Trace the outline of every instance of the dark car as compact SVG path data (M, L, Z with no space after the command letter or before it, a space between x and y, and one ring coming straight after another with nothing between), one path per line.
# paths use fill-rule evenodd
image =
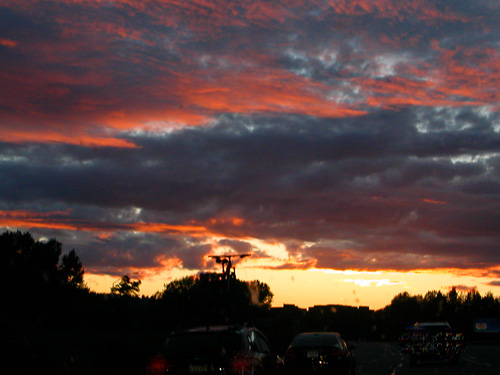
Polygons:
M409 355L410 364L415 364L420 360L444 360L452 363L457 362L463 353L465 346L465 340L463 334L457 330L451 328L448 322L430 322L426 323L416 323L412 326L406 328L404 333L399 337L399 344L403 352Z
M330 374L355 375L355 360L352 351L355 346L348 346L339 333L333 332L309 332L296 335L286 352L284 369L286 374Z
M202 375L269 375L277 373L280 367L280 358L272 353L268 340L259 330L253 327L241 326L210 326L191 329L170 334L166 340L160 354L152 358L147 367L147 375L158 375L162 374L181 375L193 374Z

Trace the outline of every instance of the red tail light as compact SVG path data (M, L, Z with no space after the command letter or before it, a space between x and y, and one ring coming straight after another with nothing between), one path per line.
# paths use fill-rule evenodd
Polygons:
M171 366L167 360L162 356L156 356L152 358L151 359L147 365L147 369L146 374L149 375L162 375L166 374L170 369L171 371Z
M244 354L240 354L238 355L237 355L230 361L231 373L236 374L243 374L252 373L253 361L253 359L249 356Z
M288 348L286 351L285 356L290 358L291 357L295 357L296 354L295 349L291 348Z
M342 354L342 350L338 348L331 348L328 354L331 356L340 356Z

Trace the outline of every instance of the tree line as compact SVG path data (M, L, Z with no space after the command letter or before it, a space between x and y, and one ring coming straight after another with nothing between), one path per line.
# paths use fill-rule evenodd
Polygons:
M461 293L454 286L447 294L440 291L430 291L423 295L412 295L407 292L400 293L394 297L389 305L376 313L377 320L381 325L381 335L386 335L394 339L392 332L397 332L403 327L411 325L419 321L447 321L452 327L460 330L470 338L478 337L485 338L484 334L476 332L475 322L484 319L497 319L500 323L500 298L494 296L491 291L482 296L475 288Z
M388 306L378 311L347 306L330 305L311 308L307 310L291 306L271 309L273 294L268 285L258 280L247 282L232 278L229 283L219 273L204 273L175 280L165 285L164 289L149 297L139 296L141 280L134 280L126 275L105 294L92 292L85 283L83 265L74 249L62 256L62 244L56 240L36 241L29 232L7 231L0 235L0 281L3 288L4 308L0 310L0 316L6 341L10 344L7 357L28 372L44 367L56 373L78 374L115 373L139 373L147 357L156 351L170 331L196 325L244 323L255 324L267 335L278 352L283 352L291 339L296 333L313 330L328 330L341 332L348 340L395 340L405 327L419 321L447 321L470 337L475 334L473 324L476 318L500 318L500 299L489 293L483 296L476 290L461 293L452 288L448 293L430 291L424 295L410 295L407 291L396 295Z
M0 281L5 290L5 297L11 309L6 312L12 315L30 315L42 320L54 312L51 308L60 308L61 304L68 303L67 307L78 305L86 305L85 310L97 303L99 311L107 310L101 305L127 304L131 306L149 305L150 314L154 310L168 318L169 325L187 324L191 321L206 324L212 321L219 323L233 319L238 320L246 318L257 309L270 309L273 295L268 285L259 281L245 282L235 278L228 283L219 273L204 273L175 280L164 286L164 290L158 292L152 297L139 297L141 281L132 279L127 275L122 276L120 282L112 285L109 294L100 294L90 291L84 280L85 271L81 261L74 249L62 256L62 244L54 239L43 241L35 240L29 232L7 231L0 235Z

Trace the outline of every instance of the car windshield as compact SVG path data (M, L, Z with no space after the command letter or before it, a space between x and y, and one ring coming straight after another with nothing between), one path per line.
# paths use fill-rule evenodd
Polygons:
M298 335L293 341L292 346L298 347L299 346L325 346L336 347L341 348L342 346L341 342L338 336L334 334L307 334L303 335Z
M170 337L166 341L163 349L163 353L168 356L179 357L198 355L211 355L224 356L232 354L241 348L242 344L242 340L238 334L230 332L197 332L193 333L189 333L177 334Z

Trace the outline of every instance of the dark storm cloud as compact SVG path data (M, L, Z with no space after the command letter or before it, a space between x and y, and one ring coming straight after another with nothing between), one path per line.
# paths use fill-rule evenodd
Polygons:
M76 249L87 272L117 276L128 274L141 270L140 272L160 272L164 269L171 269L176 266L188 270L203 270L208 269L203 257L211 252L212 247L201 239L187 236L181 237L162 234L118 231L106 232L104 226L100 232L81 232L77 234L62 230L32 230L33 235L42 238L56 238L64 244L64 253L72 249Z
M315 241L312 247L304 246L293 252L307 256L301 262L317 261L316 266L364 269L400 269L462 267L485 267L499 262L498 241L500 217L499 190L489 187L498 183L498 154L493 153L500 148L500 136L491 126L498 121L496 113L488 113L488 119L471 109L455 110L454 120L446 124L446 129L421 125L438 123L443 116L441 112L421 108L396 112L384 111L354 119L321 120L294 116L279 118L223 116L215 126L183 129L157 136L129 136L141 147L131 150L107 148L98 150L66 145L2 145L3 162L0 171L4 182L0 188L4 211L35 204L44 209L57 205L61 211L71 209L69 222L91 224L104 230L120 230L120 225L133 222L196 223L229 238L247 236L271 240ZM158 265L158 256L179 257L187 269L201 267L201 258L212 250L199 239L198 244L188 245L165 239L157 234L147 234L153 243L143 243L141 237L110 236L109 250L92 250L87 257L89 264L99 263L98 258L115 259L117 266L136 264L145 267ZM252 246L242 240L220 240L218 244L239 251L252 251ZM228 216L242 218L238 226L229 220L211 220Z
M321 120L292 117L282 119L225 117L217 127L186 129L157 137L135 137L133 141L141 147L133 150L115 149L92 149L70 146L47 145L27 146L3 145L3 155L9 162L3 164L4 183L2 187L3 195L13 201L22 201L26 198L64 200L73 204L89 204L120 207L127 205L151 209L187 209L212 199L239 197L244 200L255 194L265 196L267 192L275 194L289 190L296 196L296 189L324 191L331 188L368 189L382 193L384 189L420 186L430 188L446 184L448 189L469 189L470 185L482 182L497 183L489 177L496 169L486 172L485 168L497 160L493 157L482 162L450 161L450 157L459 158L463 156L477 157L500 149L500 136L488 126L482 126L480 117L478 129L457 130L453 129L439 132L419 133L412 124L417 120L411 110L398 113L387 112L353 120ZM425 121L434 121L431 114Z
M108 272L112 271L116 275L123 274L123 269L144 268L159 268L161 265L158 258L161 255L172 255L172 251L180 247L178 242L172 239L162 237L161 242L157 236L146 234L139 234L118 232L114 234L112 238L93 238L92 243L81 244L78 249L84 263L89 265L92 269L97 270L103 269Z

